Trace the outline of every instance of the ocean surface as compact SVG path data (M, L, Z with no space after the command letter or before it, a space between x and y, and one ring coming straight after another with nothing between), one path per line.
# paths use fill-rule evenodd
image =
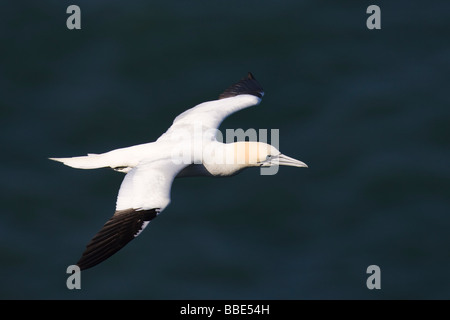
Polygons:
M450 3L446 1L109 1L30 1L0 3L0 142L1 146L0 273L0 299L450 299ZM234 114L223 122L220 129L279 129L281 152L309 164L309 168L281 167L277 175L261 176L258 169L250 169L230 179L194 178L176 179L172 189L172 203L141 235L108 260L81 274L81 290L68 290L66 267L76 263L89 240L114 212L116 198L123 174L106 169L78 170L50 161L48 157L66 157L97 153L156 140L181 112L202 102L216 99L223 90L251 71L266 91L261 104ZM81 8L81 30L68 30L66 8L73 3ZM375 4L381 8L381 29L367 29L367 6ZM368 289L368 266L378 265L381 289Z

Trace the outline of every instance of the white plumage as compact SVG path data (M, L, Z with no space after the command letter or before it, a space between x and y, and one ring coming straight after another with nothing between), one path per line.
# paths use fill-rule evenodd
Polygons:
M75 168L86 169L109 167L126 174L118 193L115 214L105 224L89 243L78 264L81 269L87 269L105 260L142 232L149 222L165 209L170 202L170 191L173 180L178 176L204 175L209 176L229 176L235 174L248 167L282 165L306 167L303 162L284 156L274 147L261 142L242 142L226 144L216 140L215 132L226 117L235 112L248 107L259 104L264 93L262 88L250 72L248 76L224 91L217 100L202 103L184 112L175 118L171 127L154 142L114 150L101 154L90 154L86 156L66 158L49 158Z

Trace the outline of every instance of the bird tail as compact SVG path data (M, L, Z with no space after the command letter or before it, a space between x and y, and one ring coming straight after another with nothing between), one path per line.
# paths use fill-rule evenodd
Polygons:
M98 168L109 167L110 163L108 162L108 158L101 154L88 154L87 156L83 156L63 158L48 158L51 160L57 161L74 168L83 169L94 169Z

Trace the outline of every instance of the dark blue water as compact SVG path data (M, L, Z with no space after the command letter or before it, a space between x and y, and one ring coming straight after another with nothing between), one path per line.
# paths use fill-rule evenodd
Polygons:
M1 133L0 298L7 299L450 299L450 97L450 25L448 1L277 1L187 1L47 1L14 2L0 5L0 123ZM112 149L152 141L168 128L175 116L198 103L216 98L225 88L251 71L267 92L261 105L237 113L223 122L221 129L280 129L280 151L308 163L309 169L284 167L274 176L262 176L254 169L228 179L195 178L176 180L172 188L172 204L135 240L103 264L82 273L81 290L66 289L66 266L76 263L88 241L114 212L117 192L124 175L108 170L76 170L50 161L46 158L106 152ZM68 30L66 9L71 3L81 6L82 30ZM372 3L381 7L381 30L366 29L366 8ZM378 265L381 270L381 290L369 290L366 286L368 265Z

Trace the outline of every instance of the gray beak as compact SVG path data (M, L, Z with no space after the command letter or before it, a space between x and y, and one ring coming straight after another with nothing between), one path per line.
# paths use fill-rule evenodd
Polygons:
M304 162L300 161L282 154L279 155L279 156L272 160L276 164L287 166L302 167L308 167Z

